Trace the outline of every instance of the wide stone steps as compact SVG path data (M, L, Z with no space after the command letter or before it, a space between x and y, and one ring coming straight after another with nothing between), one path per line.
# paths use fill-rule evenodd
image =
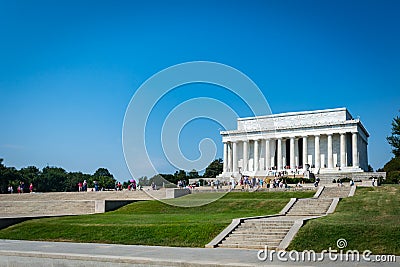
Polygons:
M320 198L343 198L348 197L351 187L325 187L320 196Z
M229 241L237 240L244 241L256 241L263 242L280 240L287 234L275 235L265 235L261 236L259 235L249 234L247 235L231 235ZM226 239L225 241L227 241Z
M270 227L274 228L287 227L292 227L290 226L294 223L293 222L283 223L276 223L272 224L266 223L259 223L255 224L251 223L245 223L247 222L243 223L238 227L243 228L266 228Z
M291 227L282 227L277 226L279 227L266 227L248 228L238 227L235 232L237 231L237 233L253 233L264 234L268 233L272 230L274 230L274 232L278 232L279 233L284 232L290 229Z
M264 249L266 245L269 249L285 249L288 245L288 241L292 236L293 232L289 237L287 235L297 219L298 220L310 219L312 217L326 215L334 200L336 198L348 197L351 188L347 187L324 187L319 197L315 198L297 199L284 216L280 215L274 217L259 219L250 219L246 220L239 225L221 241L219 241L218 247L227 248L256 249ZM283 239L286 241L282 243Z
M286 215L289 216L302 216L300 215L309 216L317 216L325 214L328 210L332 202L332 199L298 199L290 209Z
M231 244L220 244L219 247L224 248L233 248L248 249L252 249L256 250L265 249L265 246L268 246L269 249L275 249L278 247L279 243L267 244L262 245L252 244L243 244L233 243Z
M278 247L281 242L281 239L278 240L272 241L265 241L261 242L253 241L242 241L244 240L236 241L221 241L223 242L217 246L224 248L237 248L252 249L256 249L263 248L266 246L275 248Z
M272 231L268 231L271 230L274 230L274 233L283 233L287 232L290 228L291 227L284 227L286 228L280 227L282 228L273 227L275 228L270 228L267 230L265 230L265 228L248 229L238 228L235 230L235 234L237 233L246 234L253 233L262 235L263 234L267 234L271 232Z
M276 248L281 242L287 234L291 228L294 222L293 220L286 220L256 219L251 220L247 220L239 225L236 229L225 238L218 246L224 248L233 248L256 249L262 249L266 246L272 248Z

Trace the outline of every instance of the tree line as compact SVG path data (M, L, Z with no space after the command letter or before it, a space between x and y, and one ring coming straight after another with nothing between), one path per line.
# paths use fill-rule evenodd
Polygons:
M93 174L85 174L81 172L68 172L62 168L58 167L45 167L41 170L34 166L29 166L18 170L14 167L8 167L3 164L3 159L0 159L0 193L7 193L8 186L12 186L15 193L17 188L21 183L25 183L25 190L28 190L30 184L32 183L34 187L34 191L41 192L65 192L78 191L78 183L86 180L89 188L94 186L94 181L98 182L100 188L109 189L113 189L115 186L116 180L110 172L105 168L100 168Z
M392 148L392 152L394 156L390 161L385 164L383 168L376 170L379 171L385 171L387 174L385 183L400 183L400 117L398 116L397 116L393 118L391 125L392 125L391 134L391 135L387 137L387 140L389 144Z
M150 186L153 182L158 186L162 186L167 187L177 185L178 181L184 181L186 185L189 183L189 179L202 178L214 178L218 175L222 173L223 169L223 162L221 158L219 158L210 163L206 169L203 175L200 175L197 170L193 170L189 171L181 170L176 171L174 174L159 174L152 176L154 177L149 178L145 176L139 178L139 184L143 186Z

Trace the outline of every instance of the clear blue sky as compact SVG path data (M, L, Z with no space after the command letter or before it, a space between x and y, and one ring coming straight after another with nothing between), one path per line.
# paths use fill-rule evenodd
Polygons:
M106 167L121 181L131 178L124 160L121 139L124 114L131 98L139 86L152 75L169 66L184 62L198 60L218 62L232 66L249 76L260 88L268 101L273 113L341 107L347 107L354 117L359 116L371 135L369 141L369 162L375 169L383 166L392 156L385 138L390 132L392 118L400 113L400 1L163 1L0 1L0 158L4 158L7 166L23 167L33 165L41 168L47 165L62 167L69 171L93 172L100 167ZM217 156L222 157L222 146L218 131L221 126L211 121L199 120L188 125L182 133L180 143L187 158L196 158L198 141L205 137L215 139L218 145ZM189 93L170 95L158 103L160 110L169 111L182 100L197 96L212 96L233 106L240 105L240 100L225 93L216 93L212 86L193 85ZM156 150L160 137L154 134L154 143L150 142L149 149ZM156 123L161 124L164 116L153 116ZM167 163L162 170L173 172ZM247 113L244 108L238 114L244 117Z

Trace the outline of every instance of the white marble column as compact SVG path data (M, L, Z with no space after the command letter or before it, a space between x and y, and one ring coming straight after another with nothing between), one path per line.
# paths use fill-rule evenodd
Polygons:
M341 168L345 167L347 166L346 157L346 135L345 133L341 133L340 136L340 164Z
M295 139L294 149L295 159L295 168L298 168L299 164L299 151L298 147L299 149L298 140L300 139L296 138Z
M308 151L307 142L307 136L304 136L303 139L303 149L302 153L303 161L303 168L305 171L306 166L304 165L308 164L308 154L307 149Z
M223 144L223 172L228 172L228 144L229 143L225 142Z
M243 142L243 171L247 171L248 169L248 141L246 140L244 141Z
M319 135L315 135L315 168L318 169L320 168L320 162L321 164L320 155L320 137Z
M327 139L327 152L328 156L327 154L328 160L328 168L333 168L333 149L332 138L332 134L328 134Z
M228 165L228 172L232 172L232 143L230 142L226 143L228 144L227 149L228 147L228 161L227 159Z
M353 132L352 135L352 162L353 167L359 167L358 152L358 134L357 132Z
M265 141L266 146L265 144L266 166L266 170L269 170L271 167L271 156L270 145L270 141L271 140L267 139Z
M238 172L238 168L237 151L237 142L233 142L232 151L232 155L233 153L232 158L233 164L232 164L233 166L232 171L234 172Z
M277 141L277 169L278 171L282 170L282 138L279 138Z
M254 140L254 171L258 171L259 169L259 142L258 140Z
M295 168L295 146L294 148L295 144L295 139L296 138L292 137L290 139L290 168L293 169Z

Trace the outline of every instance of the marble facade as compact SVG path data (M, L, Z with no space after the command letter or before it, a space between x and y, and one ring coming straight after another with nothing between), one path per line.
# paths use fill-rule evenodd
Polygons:
M223 146L223 172L219 177L229 177L233 174L236 178L240 174L252 176L262 176L273 175L277 172L286 171L290 174L294 173L303 174L307 163L311 167L311 171L315 173L358 172L368 171L368 157L367 148L369 134L359 119L353 118L346 108L331 109L299 112L293 112L263 116L237 119L237 130L221 131Z

